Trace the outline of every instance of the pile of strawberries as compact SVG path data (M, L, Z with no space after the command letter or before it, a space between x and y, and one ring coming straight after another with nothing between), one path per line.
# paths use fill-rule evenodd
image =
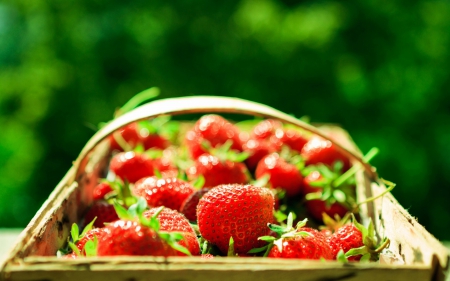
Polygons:
M58 252L66 258L95 255L101 256L124 255L183 256L189 255L206 257L223 256L343 260L377 260L379 252L388 244L388 240L379 241L371 223L366 228L358 222L358 204L356 200L354 174L357 170L332 142L292 126L270 119L256 119L238 123L233 123L221 116L208 113L189 125L171 120L165 116L129 124L110 136L110 159L108 173L96 187L93 194L94 202L81 223L87 226L80 232L75 223L67 247Z

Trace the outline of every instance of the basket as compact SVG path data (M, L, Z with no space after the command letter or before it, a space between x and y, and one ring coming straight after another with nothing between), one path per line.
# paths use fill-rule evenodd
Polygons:
M211 260L207 260L196 257L89 257L73 260L56 258L55 252L66 243L72 223L77 222L91 202L92 190L107 165L108 144L104 141L112 132L132 122L168 114L177 115L196 113L229 113L277 119L289 124L295 125L332 141L340 151L350 158L354 164L362 165L364 169L357 174L357 192L359 201L381 193L387 189L373 167L363 161L361 154L345 130L331 125L313 126L268 106L253 102L236 98L207 96L193 96L158 100L141 106L113 120L96 133L87 143L70 169L22 233L1 268L0 280L149 280L155 281L192 280L200 281L207 280L285 280L445 280L445 271L448 266L449 255L446 248L428 232L388 193L360 209L363 221L371 218L374 222L377 233L390 239L390 246L381 254L379 262L361 263L346 263L283 259L217 257Z

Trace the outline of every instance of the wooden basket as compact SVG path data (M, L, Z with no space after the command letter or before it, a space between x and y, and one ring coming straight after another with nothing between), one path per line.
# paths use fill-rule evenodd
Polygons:
M303 260L217 257L211 260L207 260L196 257L88 257L75 260L61 259L55 256L56 251L66 243L72 223L77 222L91 202L92 190L107 166L108 143L104 139L116 130L132 122L167 114L176 115L195 113L232 113L278 119L286 123L292 124L331 140L354 164L363 165L365 169L357 174L357 191L359 200L382 193L387 189L378 177L374 168L362 160L359 150L345 131L335 126L314 127L268 106L236 98L204 96L158 100L141 106L109 123L95 134L85 146L71 168L52 193L22 233L1 268L0 280L148 280L156 281L191 280L234 280L238 281L257 280L402 280L444 280L449 258L447 249L418 223L395 199L390 193L366 205L361 211L362 220L373 219L378 235L389 238L391 242L389 248L382 253L379 262L344 264L332 261L328 262Z

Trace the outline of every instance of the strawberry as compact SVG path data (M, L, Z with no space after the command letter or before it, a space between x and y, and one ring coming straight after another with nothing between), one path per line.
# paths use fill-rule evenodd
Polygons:
M263 157L269 154L276 152L280 150L278 146L273 144L268 141L262 139L252 138L248 140L243 144L243 151L248 153L249 157L244 161L250 171L255 171L258 163Z
M186 199L182 204L180 208L180 212L190 221L194 222L197 221L197 214L196 212L198 203L201 198L204 194L210 190L210 188L203 188L199 190L197 190Z
M266 175L269 175L269 183L272 188L280 188L285 190L288 196L294 196L300 194L302 189L303 181L303 176L297 168L297 166L286 161L277 153L273 153L265 156L258 164L255 173L256 180Z
M329 243L332 249L333 257L341 260L342 258L346 261L369 261L367 260L377 261L379 257L380 252L389 245L389 239L385 238L379 243L376 237L373 224L370 219L367 228L358 222L356 220L352 213L352 223L349 223L342 226L329 238ZM340 256L340 252L346 255L344 257Z
M290 147L290 149L300 152L305 144L309 141L305 134L297 129L291 128L285 128L281 122L273 119L267 119L258 123L252 130L250 139L254 139L265 140L269 142L271 146L279 149L283 145Z
M304 179L304 186L303 193L307 199L305 203L308 211L311 216L318 221L322 221L323 215L324 213L331 217L339 216L340 217L344 217L346 213L350 211L355 202L355 192L353 183L351 182L345 185L337 186L335 184L335 180L339 177L339 173L334 173L324 166L318 166L320 170L314 170L307 175ZM326 177L321 175L326 173Z
M187 147L193 159L197 158L204 153L207 152L204 147L203 143L205 142L212 147L216 147L223 144L230 139L232 143L231 147L233 150L242 151L242 143L240 137L240 132L238 128L224 118L218 115L211 114L209 115L204 115L195 123L194 128L186 133L185 139Z
M350 162L348 158L343 155L335 146L332 142L323 138L319 136L313 136L303 147L301 151L301 155L305 161L305 166L321 163L329 167L333 167L338 160L342 163L342 171L344 172L348 170L350 166Z
M228 251L230 238L232 237L234 241L234 253L241 255L246 255L248 251L253 248L262 246L263 242L258 240L259 236L267 235L270 230L266 225L273 220L274 204L274 200L272 192L266 188L251 185L233 184L225 184L213 188L200 199L197 209L198 226L202 237L210 243L217 246L220 251L225 255Z
M344 253L348 252L350 249L362 247L364 244L362 240L362 233L356 228L354 224L346 224L340 228L333 234L330 236L329 241L333 254L333 258L336 259L337 255L340 250L344 250ZM362 255L355 256L349 257L349 260L355 261L360 259Z
M188 197L196 191L190 183L176 177L166 178L159 178L155 176L143 178L136 182L131 192L136 196L145 198L149 206L154 207L165 206L165 207L179 211L182 204L186 199Z
M158 211L149 219L145 218L143 214L147 207L145 199L140 198L137 203L133 205L127 210L117 204L113 205L120 217L120 219L105 226L105 233L98 241L97 252L98 256L131 255L174 256L178 255L178 252L182 252L187 255L191 253L184 247L180 245L176 242L184 237L180 233L160 231L160 223L156 218Z
M179 244L187 248L192 255L200 255L200 248L198 239L194 230L185 216L178 212L169 208L165 208L156 216L160 224L160 231L174 232L172 231L179 232L183 237L183 239L179 241ZM149 218L159 211L159 208L152 208L142 214L146 217ZM180 252L179 252L179 255L186 255Z
M96 218L94 225L96 227L103 227L105 223L109 223L114 221L118 219L117 213L115 211L114 206L102 200L98 200L100 201L94 201L93 205L91 206L87 212L84 217L84 221L87 223L92 221Z
M274 135L277 129L281 129L283 128L283 124L279 121L272 119L265 119L260 122L253 127L251 134L251 138L258 139L268 139Z
M165 117L158 117L154 119L131 123L111 134L108 138L110 145L110 151L131 151L139 145L143 146L146 151L151 148L160 149L165 149L170 145L170 141L162 135L161 127L162 123L167 123L168 119Z
M213 187L222 184L236 183L243 184L249 181L248 171L244 163L227 160L221 160L219 157L206 153L200 156L195 160L193 165L186 170L186 173L189 179L195 179L199 177L199 176L203 176L205 181L204 183L204 187Z
M96 236L96 238L97 240L101 238L105 233L105 228L101 227L102 228L94 228L88 231L84 236L80 238L76 244L77 247L83 255L87 255L86 254L84 250L85 246L88 241L93 241Z
M102 182L93 188L93 200L103 200L105 196L109 193L113 191L113 189L110 184L111 183L106 182Z
M161 171L159 172L175 169L175 168L167 159L163 158L159 158L153 159L149 157L146 153L140 153L132 151L118 153L113 156L110 163L110 170L118 177L124 181L128 181L130 183L134 183L140 179L146 177L153 176L156 170Z
M293 216L290 212L286 226L282 226L270 224L268 225L276 237L272 236L264 236L259 238L259 239L270 243L265 246L253 249L250 253L255 253L265 251L264 256L275 258L287 258L310 259L322 259L332 260L332 251L325 237L322 233L315 229L305 226L307 221L306 219L297 223L296 227L293 229Z
M315 229L307 227L302 227L296 230L298 231L291 237L282 237L280 242L273 242L276 246L271 249L267 256L273 258L287 258L310 259L319 259L323 258L329 260L333 259L330 247L327 243L324 235Z

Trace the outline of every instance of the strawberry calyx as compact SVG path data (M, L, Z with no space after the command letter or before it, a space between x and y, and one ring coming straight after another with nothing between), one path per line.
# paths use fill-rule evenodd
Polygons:
M382 250L389 246L390 242L389 238L385 237L379 242L376 236L374 226L371 219L369 217L369 222L367 227L359 223L356 219L353 214L351 214L352 222L357 229L361 232L362 236L362 240L364 245L360 247L351 249L344 254L346 259L353 256L361 256L360 261L377 261ZM343 260L342 253L341 255L340 259Z
M164 208L164 206L159 207L159 208L150 218L146 218L143 214L148 208L147 201L142 197L140 197L135 204L131 205L127 211L123 206L116 202L114 203L114 207L120 219L127 220L138 221L141 225L149 228L156 232L160 238L164 240L171 247L176 250L189 256L192 256L188 249L183 246L181 246L178 242L184 238L182 234L178 232L168 232L160 231L160 224L157 218L159 214Z
M221 162L229 161L236 162L243 162L251 155L247 152L240 152L231 148L233 144L233 140L227 140L224 144L213 147L210 146L207 141L201 144L205 145L206 151L212 155L217 157Z
M100 181L109 184L113 190L105 195L105 199L108 203L112 204L116 202L128 208L129 207L137 202L137 198L136 197L132 195L128 181L123 181L119 179L114 179L116 180L112 181L105 179L103 179Z
M342 161L336 161L331 170L327 165L321 164L307 166L302 172L306 177L314 173L319 173L320 175L316 176L317 180L308 182L311 187L317 187L319 191L309 193L305 195L305 200L320 200L325 202L327 207L330 207L333 203L338 203L344 206L350 211L354 210L358 204L356 201L356 196L354 188L355 184L355 180L354 176L362 167L362 165L354 165L344 173L342 173L343 165ZM369 162L373 157L377 155L379 151L378 148L374 147L363 157L364 162Z
M292 238L296 236L306 237L312 235L305 231L301 231L300 229L305 226L307 222L307 217L303 220L298 222L294 228L293 226L294 216L291 211L287 217L287 221L285 225L280 225L269 223L267 225L272 232L275 233L275 236L269 236L271 235L262 236L257 239L267 242L268 244L262 247L253 249L248 252L250 254L264 252L264 257L266 257L274 245L277 246L278 250L282 253L282 244L285 238Z

